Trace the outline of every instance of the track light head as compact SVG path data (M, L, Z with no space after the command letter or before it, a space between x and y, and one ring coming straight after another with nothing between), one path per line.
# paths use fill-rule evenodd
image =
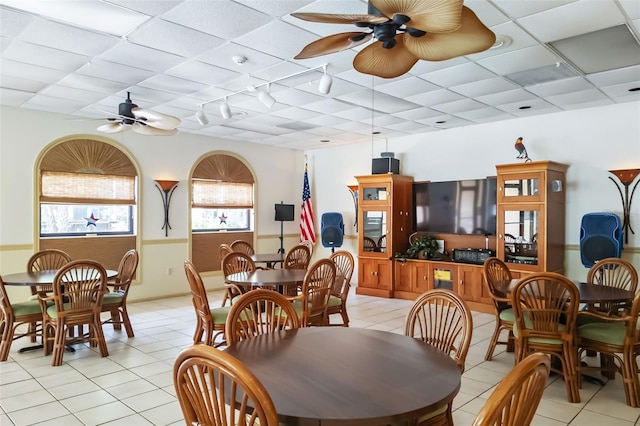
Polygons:
M258 91L258 98L262 104L266 106L267 108L271 108L275 103L276 101L274 97L269 93L270 87L269 82L267 85L267 91Z
M230 119L232 115L230 107L227 100L227 97L225 97L224 101L220 106L220 110L221 114L224 119Z
M327 75L325 71L325 74L321 77L318 88L319 92L323 94L328 94L330 91L332 83L332 78L328 73Z
M208 118L205 113L204 110L204 105L201 105L201 109L200 110L196 112L195 116L200 125L204 126L208 124L209 122Z

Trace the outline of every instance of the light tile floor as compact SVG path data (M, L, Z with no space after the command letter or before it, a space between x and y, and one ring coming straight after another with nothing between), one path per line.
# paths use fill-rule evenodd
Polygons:
M63 366L51 367L51 357L44 357L41 351L18 353L18 348L31 345L27 338L14 341L9 360L0 364L0 426L51 425L64 426L87 425L133 426L140 425L184 425L172 382L173 359L182 348L191 344L195 318L189 295L130 304L129 308L136 337L128 339L125 332L114 332L110 326L105 327L110 356L102 359L96 350L86 345L77 345L75 353L65 352ZM620 375L603 387L585 381L581 390L581 403L567 403L564 384L561 378L551 376L533 425L627 426L640 425L640 409L626 406ZM494 325L494 316L475 312L473 316L474 330L461 389L454 401L454 419L456 425L469 425L495 386L513 366L513 355L498 346L494 360L485 363L484 356ZM357 295L352 290L347 303L352 326L403 333L404 318L412 302L404 300L377 298ZM220 304L222 292L210 292L210 303Z

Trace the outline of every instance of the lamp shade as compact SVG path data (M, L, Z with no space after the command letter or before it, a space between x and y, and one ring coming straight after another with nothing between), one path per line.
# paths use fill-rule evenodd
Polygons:
M610 173L614 175L625 185L630 185L634 180L640 173L640 169L622 169L620 170L609 170Z
M155 180L155 181L160 187L163 191L169 191L175 186L179 183L179 181L167 180Z

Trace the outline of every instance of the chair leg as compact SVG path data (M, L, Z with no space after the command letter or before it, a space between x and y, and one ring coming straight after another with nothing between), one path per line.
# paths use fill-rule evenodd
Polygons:
M52 366L58 366L62 365L64 351L67 331L63 324L57 324L55 332L53 348L53 353Z
M121 320L124 325L128 338L133 338L134 334L132 326L129 318L127 310L125 306L124 305L121 309L120 313L121 317Z
M344 327L348 327L349 325L349 318L345 307L344 306L340 313L342 317Z
M574 348L564 350L562 354L558 354L562 364L562 372L564 379L567 392L568 401L574 403L580 403L580 398L579 389L580 387L577 366L577 355L573 354L576 350Z
M637 408L640 407L640 375L636 360L636 354L634 354L633 349L631 348L623 353L622 372L627 405Z
M486 353L485 358L486 361L490 361L492 359L494 350L495 350L502 327L498 319L496 319L496 323L493 334L490 340L488 348Z
M122 329L122 327L120 315L118 308L117 308L110 310L111 322L114 330L118 331Z
M1 327L1 331L0 352L0 361L7 361L10 349L12 343L14 330L13 323L9 323L6 318L2 320Z
M99 314L98 314L90 326L92 330L92 337L95 341L100 350L101 356L104 357L108 356L109 354L104 334L103 332Z

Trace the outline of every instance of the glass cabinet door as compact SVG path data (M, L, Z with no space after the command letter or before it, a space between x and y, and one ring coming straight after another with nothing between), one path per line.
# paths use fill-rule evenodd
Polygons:
M500 227L501 231L499 244L502 244L505 263L515 263L527 265L538 265L538 258L539 230L542 229L541 224L541 216L538 208L534 208L501 206L500 211L502 226Z
M388 229L388 223L387 223L389 216L387 209L382 209L378 210L363 210L362 215L362 247L360 247L361 252L365 252L386 253L386 237Z
M389 186L383 183L381 184L361 185L360 192L360 201L363 206L370 205L386 205L390 204L390 195Z
M498 196L501 202L515 202L519 201L536 202L542 201L544 196L544 180L541 173L520 173L516 176L510 176L506 174L500 177L498 184Z

